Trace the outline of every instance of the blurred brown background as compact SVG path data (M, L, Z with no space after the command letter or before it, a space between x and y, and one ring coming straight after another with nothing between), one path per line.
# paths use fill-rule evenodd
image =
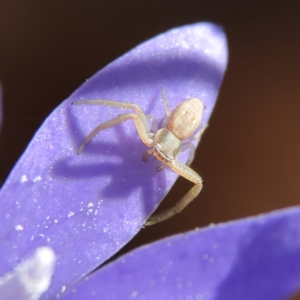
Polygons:
M202 21L213 21L223 26L228 36L229 52L229 65L216 107L192 166L203 176L205 186L198 199L179 216L167 222L145 229L126 247L125 251L144 243L176 233L207 225L259 214L286 207L300 204L300 0L282 1L187 0L183 1L155 0L150 1L130 0L123 1L117 0L78 0L66 1L0 0L0 76L4 91L4 123L0 144L0 180L1 184L46 116L75 89L99 69L143 41L176 26ZM180 179L162 206L172 206L192 185Z

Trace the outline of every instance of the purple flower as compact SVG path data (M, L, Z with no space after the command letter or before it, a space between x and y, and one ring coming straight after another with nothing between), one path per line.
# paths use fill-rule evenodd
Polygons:
M103 106L71 106L74 100L103 99L137 103L147 114L155 116L161 123L165 114L161 93L162 88L166 93L172 110L183 100L193 97L201 99L205 107L201 126L206 125L212 111L227 64L227 51L226 38L221 28L209 23L200 23L174 29L145 42L106 67L88 80L55 110L45 121L20 159L2 188L0 196L0 293L4 290L9 274L29 274L31 269L22 266L39 264L41 248L55 255L56 263L50 286L40 299L52 299L59 295L64 299L126 299L281 299L298 289L300 277L298 230L297 226L298 210L283 211L272 215L246 220L173 237L139 249L107 266L90 276L86 276L124 246L140 229L171 188L179 175L168 169L157 174L158 161L152 157L144 164L141 159L147 148L141 141L132 122L127 122L101 132L89 143L80 155L76 155L76 151L90 131L98 125L120 114L120 109ZM54 255L46 256L41 273L49 279L54 262ZM188 153L180 155L180 161L186 162Z
M263 216L245 219L171 237L150 245L142 247L120 258L92 275L63 298L64 300L103 299L181 299L206 300L210 299L251 300L266 300L285 299L300 288L300 228L299 224L300 214L299 208L279 211Z

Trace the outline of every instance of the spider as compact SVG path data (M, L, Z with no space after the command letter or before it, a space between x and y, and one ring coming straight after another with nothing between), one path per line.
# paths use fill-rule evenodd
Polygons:
M175 206L164 212L150 217L144 225L152 225L170 218L183 210L200 192L202 188L202 178L193 170L189 166L194 157L195 148L191 141L200 138L206 127L205 125L192 136L201 123L204 107L202 101L196 98L191 98L184 101L177 106L173 112L170 111L169 103L164 91L162 91L162 96L166 112L166 116L163 121L161 126L158 130L158 121L152 116L146 115L140 107L133 103L126 103L108 100L84 100L74 101L71 105L79 105L83 104L92 105L104 105L124 109L132 109L134 112L120 114L116 117L104 123L97 126L86 138L79 148L77 154L81 153L88 142L100 131L114 126L122 122L132 119L139 135L143 143L150 148L143 157L143 161L147 161L148 157L152 154L163 164L156 171L160 171L168 166L175 172L181 176L194 183L194 185L188 192ZM177 161L178 155L189 149L190 151L186 165ZM151 130L148 122L149 118L152 121Z

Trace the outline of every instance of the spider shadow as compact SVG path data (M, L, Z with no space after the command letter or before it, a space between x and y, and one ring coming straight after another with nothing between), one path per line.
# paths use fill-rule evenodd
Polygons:
M98 133L97 137L87 144L83 151L79 156L74 151L74 157L68 157L57 161L52 170L52 175L56 177L79 180L99 178L99 183L98 198L112 200L125 199L131 196L134 191L141 189L140 197L143 199L144 210L146 214L150 214L163 196L157 196L157 190L160 195L167 193L166 176L166 171L158 172L155 170L160 164L152 155L147 162L142 162L142 157L149 148L143 144L136 130L132 121L127 121L105 131L110 131L114 139L108 142L101 142L101 135L104 131ZM80 145L86 137L83 133L76 117L71 111L75 108L70 105L67 109L67 119L69 123L69 131L73 141L74 148L78 149ZM151 111L155 102L151 100L149 106L146 112ZM130 126L130 134L126 133L125 126ZM78 164L73 164L76 159L83 160ZM108 107L100 106L104 111ZM99 117L99 124L103 122Z

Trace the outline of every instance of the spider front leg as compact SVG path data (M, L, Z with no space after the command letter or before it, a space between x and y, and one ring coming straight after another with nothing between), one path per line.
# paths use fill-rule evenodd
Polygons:
M129 114L122 114L104 123L99 125L88 135L84 141L80 146L77 152L77 154L80 154L83 150L86 144L91 141L92 138L98 134L98 132L99 132L108 128L113 127L120 123L130 119L134 119L136 116L136 115L132 113L127 113Z
M150 217L148 221L145 224L146 226L153 225L168 219L179 213L197 196L200 192L203 186L201 177L194 171L189 167L183 164L178 162L176 160L168 164L172 170L188 180L193 182L195 184L189 191L175 206L168 210L160 214Z
M80 100L72 103L72 105L79 105L83 104L92 105L102 105L120 108L123 109L133 109L136 113L128 113L122 114L116 117L111 120L97 126L87 137L78 150L77 153L81 153L86 144L100 131L114 126L122 122L132 119L134 123L140 137L144 144L151 147L153 142L153 135L150 131L148 121L146 116L143 111L138 105L131 103L124 103L115 101L103 100Z

